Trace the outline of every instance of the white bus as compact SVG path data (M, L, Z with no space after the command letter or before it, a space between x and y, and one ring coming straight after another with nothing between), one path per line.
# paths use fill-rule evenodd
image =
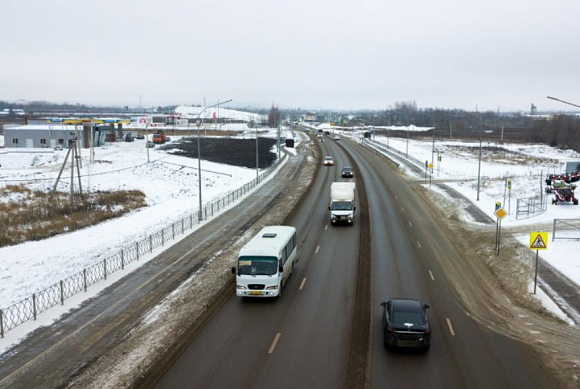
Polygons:
M264 228L240 250L237 266L232 268L232 273L236 275L236 295L243 297L280 297L282 288L288 278L293 271L297 256L297 247L296 228L289 226L269 226Z

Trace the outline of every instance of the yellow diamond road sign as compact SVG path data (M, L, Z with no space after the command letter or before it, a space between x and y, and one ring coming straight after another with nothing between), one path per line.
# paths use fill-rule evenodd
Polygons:
M502 208L498 208L494 213L499 220L503 219L506 215L506 213L504 209Z
M546 250L547 248L548 236L548 232L531 232L530 235L530 239L529 248L532 250Z

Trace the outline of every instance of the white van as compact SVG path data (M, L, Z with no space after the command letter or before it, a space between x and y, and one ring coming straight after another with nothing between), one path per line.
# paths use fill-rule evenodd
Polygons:
M237 266L232 268L232 273L236 275L236 295L242 297L280 297L282 288L288 278L293 271L294 266L297 261L297 247L296 228L289 226L269 226L264 228L240 250Z

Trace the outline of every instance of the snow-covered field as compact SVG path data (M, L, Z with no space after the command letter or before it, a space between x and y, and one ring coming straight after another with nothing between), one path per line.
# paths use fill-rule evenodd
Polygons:
M197 160L173 155L155 148L149 150L149 164L144 139L133 142L118 142L95 149L95 164L89 164L88 151L83 149L82 183L85 190L93 191L98 190L137 189L145 193L147 206L117 219L107 221L98 225L48 239L0 248L0 307L6 307L28 296L101 260L118 251L123 246L165 226L195 211L199 205L197 166ZM67 151L27 150L23 153L3 148L0 152L0 185L27 183L28 188L46 190L52 187ZM255 178L255 170L246 168L202 161L202 199L204 203L211 201ZM70 173L64 173L58 188L63 191L70 190Z
M529 226L529 232L538 231L538 226L544 231L549 231L548 250L540 252L540 256L580 286L580 253L580 240L561 240L551 241L551 224L554 219L580 219L580 206L567 203L551 204L552 195L543 193L548 199L547 212L525 219L516 219L516 210L517 198L538 197L545 187L544 176L549 172L562 173L565 169L565 162L580 160L580 154L571 150L562 150L543 145L501 144L483 143L482 148L500 147L508 151L500 153L482 152L480 194L477 202L477 186L479 142L442 141L435 140L435 161L432 180L443 179L446 184L460 192L495 221L495 201L500 202L506 211L511 211L502 221L502 227L517 227L521 230ZM408 154L422 161L432 161L433 141L427 140L409 140ZM375 141L395 148L402 152L407 153L407 139L377 136ZM511 191L507 190L505 177L511 179ZM523 236L519 240L527 246L529 235ZM441 158L441 163L437 164L437 150ZM406 169L408 174L414 174L410 169ZM575 193L580 197L580 192Z

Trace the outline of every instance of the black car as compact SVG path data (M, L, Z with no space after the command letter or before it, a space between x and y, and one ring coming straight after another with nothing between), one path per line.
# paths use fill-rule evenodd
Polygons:
M142 140L140 139L145 139L145 136L141 134L138 134L136 137L136 139Z
M351 167L349 166L344 166L341 171L341 176L344 178L348 177L351 178L353 177L353 172Z
M383 307L382 321L383 325L384 343L385 347L408 347L429 349L431 341L431 332L426 312L429 306L418 300L412 299L392 298L380 303Z

